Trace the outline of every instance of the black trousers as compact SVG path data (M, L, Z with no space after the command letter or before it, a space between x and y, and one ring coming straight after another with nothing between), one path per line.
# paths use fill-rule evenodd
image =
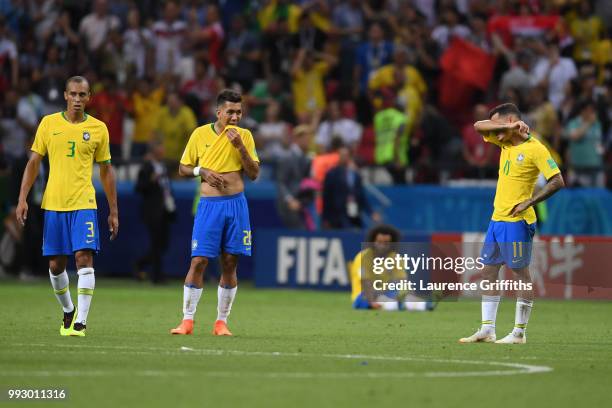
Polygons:
M162 266L163 256L168 247L170 223L167 219L160 219L145 222L149 236L150 247L147 253L137 261L137 267L139 271L150 265L151 267L151 279L153 283L159 283L165 281L165 275Z

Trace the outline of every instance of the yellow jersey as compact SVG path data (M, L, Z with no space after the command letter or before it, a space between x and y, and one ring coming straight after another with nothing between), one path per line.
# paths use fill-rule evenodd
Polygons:
M173 116L168 107L164 107L157 113L157 121L155 128L162 136L166 158L174 160L179 160L189 136L197 126L197 120L192 110L186 106L182 106L176 114Z
M535 210L531 207L514 217L510 215L513 208L518 204L532 197L538 176L541 172L547 180L560 172L559 168L546 147L539 141L531 136L524 142L516 146L508 143L500 143L492 131L489 135L483 137L485 141L496 144L501 147L499 175L494 203L493 221L508 221L512 222L524 220L529 224L536 222Z
M373 252L370 247L359 252L355 257L350 266L351 292L351 301L354 301L362 292L362 288L361 284L362 280L367 280L372 281L377 280L381 280L386 283L406 279L407 275L404 270L396 268L390 273L386 272L378 275L373 272ZM391 258L395 258L396 252L392 252L385 257Z
M378 90L385 87L392 87L395 83L395 66L392 64L388 64L374 71L368 81L368 86L370 90ZM404 75L406 83L405 86L409 86L414 87L421 97L424 95L427 90L427 86L422 76L416 68L410 65L404 66Z
M194 130L190 137L180 162L181 164L194 167L198 166L212 170L219 173L224 173L242 170L242 164L239 151L232 145L224 132L232 127L237 130L248 152L253 160L259 162L253 137L249 130L235 126L226 126L219 136L214 129L214 123L210 123L199 127Z
M292 79L292 91L294 98L294 111L298 114L304 114L318 110L323 110L326 106L325 88L324 83L324 78L331 66L325 61L315 63L307 72L303 68L297 72Z
M133 106L135 117L134 121L133 142L138 143L146 143L150 141L152 137L152 133L164 98L164 91L161 87L151 92L147 97L136 92L133 97Z
M111 158L109 146L109 135L106 125L101 121L85 113L84 121L75 124L68 121L63 111L43 117L37 131L31 150L41 155L49 157L50 171L47 185L43 196L42 209L56 211L71 211L85 209L96 209L95 190L92 183L93 163L109 162Z

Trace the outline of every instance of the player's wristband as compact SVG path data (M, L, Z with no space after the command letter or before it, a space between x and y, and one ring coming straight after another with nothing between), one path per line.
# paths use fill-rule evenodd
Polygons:
M193 175L196 177L200 176L200 171L201 167L199 166L195 166L197 167L194 167L193 171Z

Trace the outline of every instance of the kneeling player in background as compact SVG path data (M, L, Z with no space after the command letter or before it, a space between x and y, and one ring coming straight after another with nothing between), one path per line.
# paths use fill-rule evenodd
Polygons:
M374 258L395 258L396 254L392 245L400 240L400 232L391 226L385 225L379 225L368 231L366 240L368 244L367 248L358 253L351 264L350 271L352 293L351 297L353 309L380 309L390 311L400 310L417 311L433 310L435 303L416 296L406 291L386 291L382 292L374 290L374 281L379 280L385 283L404 281L408 279L406 271L398 268L379 274L374 274Z

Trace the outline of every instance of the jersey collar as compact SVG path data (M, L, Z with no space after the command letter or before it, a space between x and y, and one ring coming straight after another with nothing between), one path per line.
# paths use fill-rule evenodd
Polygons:
M73 124L77 124L85 122L87 120L88 116L86 112L84 112L84 117L82 121L77 123L73 123L69 121L65 114L65 111L61 111L61 115L68 123Z

